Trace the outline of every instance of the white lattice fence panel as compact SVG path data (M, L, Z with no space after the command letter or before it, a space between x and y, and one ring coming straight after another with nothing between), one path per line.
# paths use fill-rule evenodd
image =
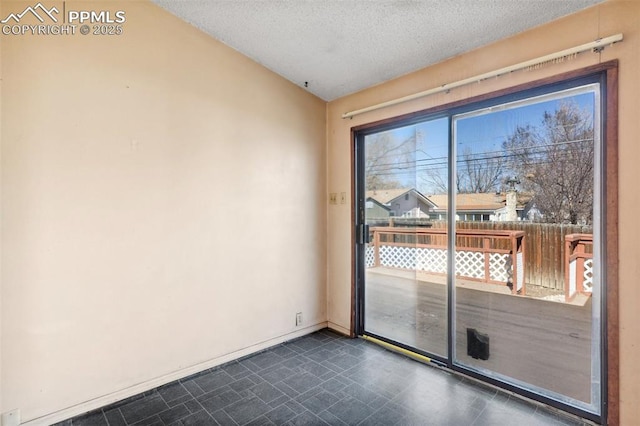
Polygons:
M516 287L518 291L522 290L524 287L524 254L521 252L516 254L517 262L517 287Z
M365 261L366 267L372 267L374 266L375 258L374 247L370 245L369 244L366 248L365 253Z
M510 256L507 254L495 253L491 253L489 257L490 267L490 280L504 282L508 282L512 276L512 270Z
M447 251L440 249L417 248L416 251L416 262L417 270L434 273L440 273L444 274L447 273Z
M414 270L416 265L415 258L415 248L411 247L385 246L384 245L380 247L380 260L381 266Z
M584 290L588 292L592 292L593 288L593 259L585 259L584 264L583 278L584 278L583 284Z
M485 276L484 271L484 256L482 252L460 251L456 251L456 275L459 276L475 278L480 279L484 279Z
M380 251L380 258L381 266L422 271L434 273L447 273L447 250L410 247L381 246Z
M390 246L381 245L380 250L380 266L444 274L447 274L447 251L442 249ZM484 253L480 252L468 251L456 251L456 276L480 279L485 279ZM505 282L509 281L512 274L509 255L493 253L490 257L490 280ZM370 267L374 265L373 248L368 247L366 257L367 266Z
M576 272L577 266L576 268L577 263L575 260L571 260L569 264L569 291L568 295L569 297L573 297L574 296L576 292L577 282L576 276L577 276Z

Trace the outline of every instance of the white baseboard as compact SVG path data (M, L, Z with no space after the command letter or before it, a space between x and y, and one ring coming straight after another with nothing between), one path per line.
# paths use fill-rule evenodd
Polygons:
M47 426L114 403L138 394L186 377L199 372L252 354L282 343L314 332L329 327L326 321L283 335L213 359L168 374L85 402L19 424L26 426Z
M330 329L346 336L350 336L351 335L351 331L349 329L337 324L330 321L328 321L328 328Z

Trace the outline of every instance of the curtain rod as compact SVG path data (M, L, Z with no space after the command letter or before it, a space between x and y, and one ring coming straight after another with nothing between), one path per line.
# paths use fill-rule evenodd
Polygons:
M441 86L416 93L360 109L355 110L342 114L343 119L350 118L368 112L384 108L445 91L508 73L543 64L590 50L597 52L601 51L605 46L610 45L623 40L622 33L599 39L594 41L536 58L492 71L450 83L444 84Z

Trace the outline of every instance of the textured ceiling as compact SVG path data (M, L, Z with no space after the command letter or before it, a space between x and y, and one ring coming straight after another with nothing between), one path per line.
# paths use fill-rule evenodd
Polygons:
M402 75L572 13L604 0L151 0L170 12L298 85L308 82L307 90L328 101Z

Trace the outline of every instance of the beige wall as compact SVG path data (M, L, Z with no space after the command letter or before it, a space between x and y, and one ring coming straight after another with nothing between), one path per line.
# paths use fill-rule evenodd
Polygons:
M45 415L66 415L100 404L188 373L191 366L208 365L326 325L326 103L146 1L82 3L83 8L127 11L124 36L1 36L2 90L1 148L2 210L1 365L2 411L20 408L23 422ZM2 1L2 16L33 3ZM305 327L295 327L295 312L303 311Z
M620 283L620 396L622 424L637 424L640 415L640 312L637 308L640 292L637 279L640 273L638 246L640 228L636 225L640 204L640 196L637 187L640 177L640 169L637 165L640 154L638 112L640 108L640 1L612 1L572 16L386 83L340 99L330 103L328 109L328 192L351 191L350 127L443 104L552 75L613 59L620 60L619 121L619 163ZM441 94L345 120L340 118L342 113L424 90L577 45L618 33L624 33L624 42L607 49L600 54L586 53L574 60L528 72L520 72L453 90L448 94ZM330 325L343 329L350 328L351 290L351 206L336 205L328 209L328 318Z

